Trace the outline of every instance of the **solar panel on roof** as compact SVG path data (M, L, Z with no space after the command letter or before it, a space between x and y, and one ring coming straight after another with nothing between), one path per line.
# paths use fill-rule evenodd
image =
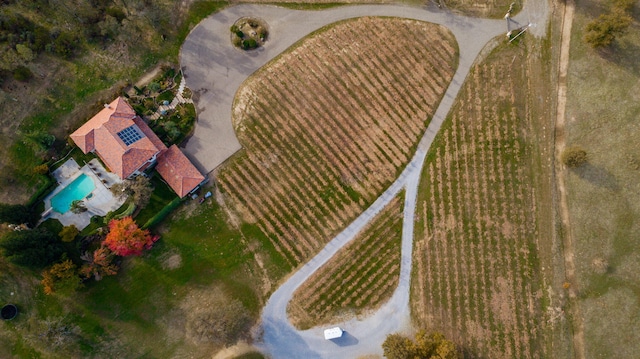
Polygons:
M132 126L126 128L117 133L120 139L124 142L126 146L128 146L136 142L142 138L143 137L139 130L138 130L136 125L132 125Z

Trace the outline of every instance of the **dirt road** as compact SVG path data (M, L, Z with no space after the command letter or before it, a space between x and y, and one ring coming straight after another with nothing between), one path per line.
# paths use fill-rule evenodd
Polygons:
M559 198L560 215L564 231L563 242L563 251L565 263L565 272L566 280L569 285L568 291L571 304L571 316L573 323L573 341L574 357L578 359L585 358L583 321L577 297L577 283L575 271L575 258L573 240L574 236L571 225L566 190L566 170L559 160L566 146L565 125L566 120L565 116L567 97L567 78L569 62L571 31L575 6L574 0L566 0L562 25L560 56L558 75L558 91L555 131L555 142L556 174Z

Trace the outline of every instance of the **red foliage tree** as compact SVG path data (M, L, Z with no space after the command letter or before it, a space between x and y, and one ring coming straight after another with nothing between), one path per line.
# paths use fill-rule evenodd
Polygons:
M93 276L96 281L100 281L104 276L114 275L117 274L118 266L112 263L113 255L111 251L106 247L103 246L92 253L88 252L82 253L81 258L86 262L80 270L80 275L87 279Z
M109 222L109 231L103 243L115 254L121 256L140 255L146 249L150 249L155 242L159 239L159 236L150 234L148 230L141 230L131 217L126 217L121 219L114 219Z

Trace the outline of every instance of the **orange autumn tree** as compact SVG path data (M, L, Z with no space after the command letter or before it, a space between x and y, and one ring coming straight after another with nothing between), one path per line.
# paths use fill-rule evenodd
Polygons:
M44 288L45 294L49 295L59 291L62 294L69 295L75 292L78 288L82 287L82 283L81 279L78 275L77 267L71 260L67 259L62 262L53 265L42 273L43 278L41 282Z
M150 249L155 242L159 239L159 236L154 236L150 234L148 230L140 229L131 217L125 217L121 219L114 219L109 222L109 231L103 243L115 254L121 256L140 255L146 249Z

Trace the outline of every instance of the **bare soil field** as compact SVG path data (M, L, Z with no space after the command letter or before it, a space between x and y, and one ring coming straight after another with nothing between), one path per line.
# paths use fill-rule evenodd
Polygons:
M430 150L423 174L418 201L414 258L415 268L412 283L412 313L417 326L440 331L460 345L467 358L537 358L549 356L547 324L544 314L548 306L545 272L546 257L540 258L541 246L546 252L549 240L552 214L550 210L550 156L548 117L540 117L544 104L538 82L528 79L542 73L536 47L521 43L516 45L501 45L482 63L473 68L448 119ZM532 96L527 90L539 91Z
M399 195L381 212L376 217L352 242L343 248L322 267L311 276L294 294L288 308L289 316L292 323L301 329L305 329L322 324L334 323L375 309L388 300L397 286L400 272L400 249L402 230L403 196Z
M576 169L566 169L566 190L575 252L576 280L569 284L577 296L584 332L584 358L637 358L640 350L640 276L640 252L639 248L640 230L640 187L638 179L640 163L638 114L640 110L640 64L637 59L640 46L640 33L637 3L635 10L634 21L627 34L618 38L612 47L600 52L590 48L583 40L585 25L602 14L610 5L602 1L586 1L576 6L572 32L565 126L567 146L579 146L587 152L588 164Z
M319 250L328 240L351 221L388 186L407 162L452 77L456 62L457 47L452 35L442 27L417 21L391 18L359 18L334 25L308 38L249 78L237 94L233 114L234 126L244 150L215 173L226 202L243 221L256 224L291 267L297 266Z

